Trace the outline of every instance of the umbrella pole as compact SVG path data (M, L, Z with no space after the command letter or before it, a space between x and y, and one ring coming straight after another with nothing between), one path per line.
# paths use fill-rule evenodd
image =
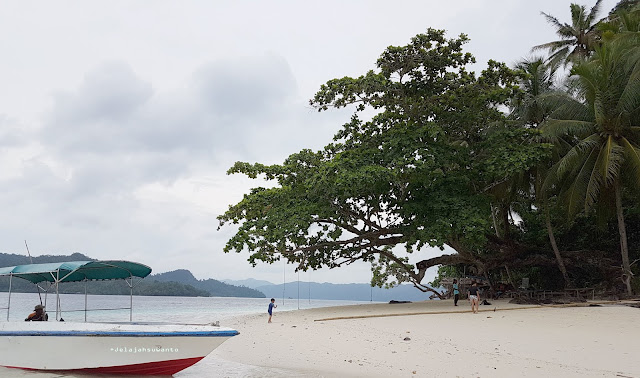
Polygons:
M87 281L85 278L85 303L84 314L85 322L87 322Z
M9 287L8 298L7 317L7 321L9 321L10 307L11 299L12 281L12 274L10 274L9 277Z
M61 314L60 313L60 307L59 288L59 268L57 271L56 278L56 282L55 280L56 286L56 320L59 320Z

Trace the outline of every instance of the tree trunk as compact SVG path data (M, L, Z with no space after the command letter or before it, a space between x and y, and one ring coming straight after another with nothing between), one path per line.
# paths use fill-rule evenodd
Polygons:
M549 212L548 207L546 203L546 199L545 197L543 206L544 206L546 225L549 238L551 245L557 261L558 267L563 277L566 287L571 287L572 285L568 276L566 268L561 256L560 252L557 246L552 227Z
M509 267L505 264L504 266L506 271L509 282L514 290L518 289L514 282L511 275Z
M502 210L502 214L504 230L503 229L504 234L503 235L505 240L508 240L510 237L510 233L509 226L510 228L509 217L510 207L507 203L507 205L503 205Z
M491 212L493 223L494 229L497 237L500 237L499 232L499 231L496 219L496 210L493 205L492 203L491 205Z
M631 285L631 279L633 275L631 270L629 257L625 222L623 214L622 197L620 184L617 180L614 184L618 225L620 237L620 243L624 275L623 280L627 288L627 295L633 295L633 291Z

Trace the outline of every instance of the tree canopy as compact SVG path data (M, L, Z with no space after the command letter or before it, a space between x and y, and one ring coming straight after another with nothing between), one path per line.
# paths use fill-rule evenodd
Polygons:
M335 268L361 260L372 263L374 286L412 282L419 290L439 292L423 280L427 268L438 265L469 266L492 282L506 273L533 275L538 268L540 285L563 285L606 282L615 288L616 274L609 268L616 259L609 248L617 243L610 236L586 245L590 231L599 234L616 225L621 234L618 246L636 240L637 224L631 223L629 237L622 232L625 224L638 219L637 185L640 168L638 136L639 80L638 32L629 30L637 13L620 10L591 42L582 46L590 52L574 62L570 77L563 86L557 84L553 51L551 57L532 59L512 67L490 60L478 75L466 69L475 57L464 51L467 35L448 38L443 30L430 29L412 38L406 46L388 46L376 62L376 68L358 77L335 78L323 85L309 103L320 111L344 107L354 108L354 114L322 151L303 150L290 156L280 165L238 162L227 172L272 181L272 186L254 188L219 217L220 225L237 224L237 231L226 244L225 252L249 250L251 265L284 259L302 269ZM423 260L414 266L408 263L407 254L420 254L426 246L443 248L446 244L457 253ZM632 291L633 266L628 247L622 247L622 270L628 294ZM599 0L589 14L578 17L594 34ZM584 206L577 208L573 200L580 198Z

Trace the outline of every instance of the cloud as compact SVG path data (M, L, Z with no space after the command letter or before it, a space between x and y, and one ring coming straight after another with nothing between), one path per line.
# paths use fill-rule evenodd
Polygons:
M218 117L225 119L255 119L265 116L279 113L281 108L289 101L296 96L296 82L286 60L276 55L268 54L260 56L222 60L215 61L203 66L195 72L192 78L192 85L200 103Z
M20 123L16 120L4 114L0 114L0 148L10 148L19 147L24 145L27 138L28 131L22 129Z
M144 80L123 62L104 63L87 73L77 89L61 91L54 95L52 108L46 114L38 137L49 159L66 166L67 181L74 196L112 190L126 192L150 182L162 182L169 183L192 174L195 167L199 169L206 165L230 164L229 160L220 160L222 156L242 156L278 136L270 130L273 123L291 124L289 112L297 105L295 80L285 60L273 54L232 60L228 59L203 64L180 89L154 90L152 84Z
M82 252L96 258L129 258L147 262L152 259L157 272L179 267L190 268L204 278L221 276L204 266L214 263L226 272L241 263L243 276L250 276L252 271L244 255L221 255L222 247L230 235L230 228L217 233L217 216L251 187L260 184L240 176L226 176L226 170L237 160L279 163L289 154L304 148L321 148L349 114L340 112L318 113L307 106L307 99L299 97L295 78L286 60L273 53L254 56L211 61L202 64L178 86L164 87L145 78L125 62L112 61L99 64L85 74L76 86L56 91L36 130L7 127L0 136L0 143L13 146L0 152L0 161L14 165L11 175L0 176L0 185L17 189L0 198L0 204L7 212L21 215L15 219L0 219L3 236L18 235L28 239L31 247L46 246L46 253ZM204 262L196 267L182 264L186 258ZM20 123L1 117L0 122Z
M82 83L77 90L70 92L60 92L54 95L54 105L50 113L46 115L47 120L43 129L43 137L50 146L57 149L65 154L86 153L90 152L97 153L116 151L130 147L128 135L130 131L130 120L151 97L153 93L151 85L138 77L129 66L121 62L105 63L86 74Z

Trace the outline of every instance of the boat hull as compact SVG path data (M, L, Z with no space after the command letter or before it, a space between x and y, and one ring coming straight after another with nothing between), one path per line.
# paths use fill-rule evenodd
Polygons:
M196 363L229 338L237 334L237 331L223 327L203 326L132 324L40 322L36 323L4 323L0 325L0 366L34 370L91 372L112 374L171 375Z

